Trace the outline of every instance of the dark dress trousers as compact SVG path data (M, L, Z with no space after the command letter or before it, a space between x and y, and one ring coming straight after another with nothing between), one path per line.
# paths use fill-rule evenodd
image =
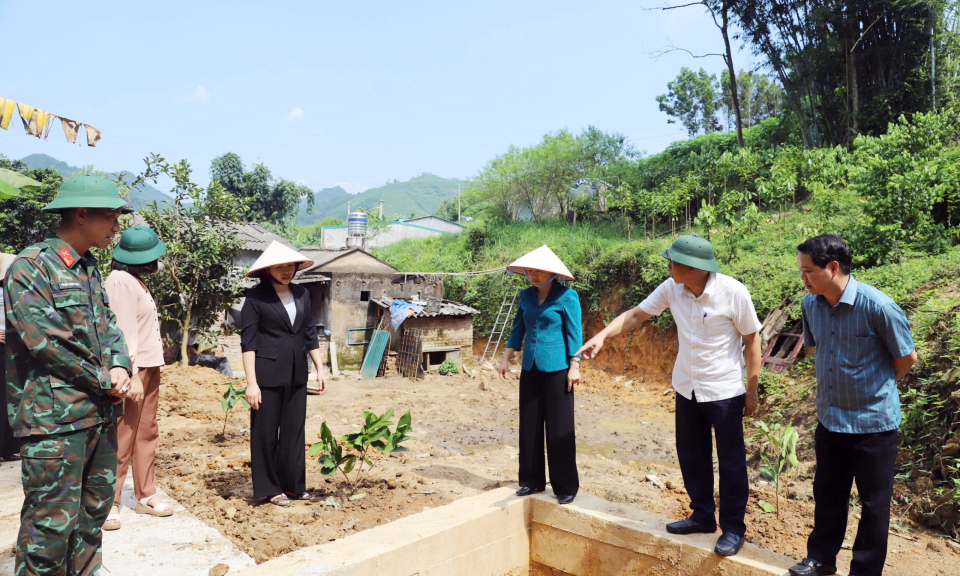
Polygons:
M548 295L542 304L538 302L537 289L532 287L521 291L519 307L508 344L508 348L519 349L523 345L522 369L519 386L520 419L519 428L519 486L541 490L545 488L546 474L544 459L544 443L546 447L550 481L556 496L575 496L580 488L576 460L574 392L567 390L567 375L571 358L582 344L581 307L577 292L554 282Z
M281 493L300 494L305 491L305 448L306 385L308 378L308 351L320 348L308 291L300 285L291 284L296 307L296 316L293 323L270 282L266 281L248 290L241 313L242 321L241 347L243 352L256 351L255 368L257 383L261 390L262 400L259 410L251 410L251 462L255 497L270 497Z

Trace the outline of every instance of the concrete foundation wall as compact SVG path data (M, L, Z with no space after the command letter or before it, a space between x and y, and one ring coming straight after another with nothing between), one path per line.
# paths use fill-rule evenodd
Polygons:
M304 549L235 573L239 576L363 576L387 573L399 576L513 576L526 575L563 576L650 575L693 576L783 576L795 561L747 543L738 555L724 558L712 552L717 534L677 536L664 532L668 518L622 506L582 493L573 504L560 507L552 496L516 497L512 488L499 488L332 542Z
M302 549L256 566L230 574L237 576L301 576L322 574L326 576L382 576L386 574L397 576L526 576L529 556L527 527L529 520L524 501L514 496L512 489L498 489L401 519L330 543Z

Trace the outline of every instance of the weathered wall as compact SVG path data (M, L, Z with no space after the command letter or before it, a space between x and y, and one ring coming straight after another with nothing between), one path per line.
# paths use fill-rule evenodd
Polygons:
M410 225L401 223L395 223L381 226L367 226L366 248L378 248L386 246L407 238L423 238L439 236L445 232L439 230L431 229L425 226ZM347 246L348 227L323 227L322 234L322 248L338 248Z
M443 289L442 280L434 280L422 279L418 285L413 278L408 278L406 283L392 284L395 278L403 279L403 274L354 273L326 272L331 278L326 295L321 295L318 291L317 296L323 298L321 306L326 314L324 323L331 332L337 344L338 362L341 368L357 368L362 361L366 346L348 344L348 328L377 327L379 319L379 307L368 300L386 296L393 298L411 298L418 295L422 298L430 297L441 297ZM366 291L367 301L362 300ZM355 339L362 335L357 333Z
M451 317L447 316L438 316L434 317L410 318L403 323L403 329L417 329L423 331L422 341L424 349L435 347L460 346L462 350L463 364L469 367L473 365L474 361L472 352L473 336L473 329L472 316Z
M464 230L464 226L446 220L432 215L423 217L406 220L409 224L413 224L430 228L444 232L459 233Z

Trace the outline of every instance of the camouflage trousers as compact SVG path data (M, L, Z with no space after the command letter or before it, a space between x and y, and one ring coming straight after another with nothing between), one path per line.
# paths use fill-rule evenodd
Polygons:
M114 502L117 460L117 430L115 421L63 434L27 436L21 440L22 476L25 499L21 513L21 524L17 544L15 576L89 576L100 568L102 557L102 527Z

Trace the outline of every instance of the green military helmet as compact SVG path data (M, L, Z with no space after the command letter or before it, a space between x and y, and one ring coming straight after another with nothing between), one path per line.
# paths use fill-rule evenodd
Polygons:
M130 213L134 211L127 206L127 202L121 197L118 187L107 177L86 175L67 178L59 188L56 198L42 210L46 211L59 211L67 209L79 208L122 209L122 213Z
M113 249L113 258L117 261L129 265L140 265L158 260L166 251L166 245L151 228L144 226L135 226L124 231L117 246Z
M668 249L662 252L662 256L674 262L710 272L719 272L720 268L716 261L713 247L709 241L696 235L685 235L677 238Z

